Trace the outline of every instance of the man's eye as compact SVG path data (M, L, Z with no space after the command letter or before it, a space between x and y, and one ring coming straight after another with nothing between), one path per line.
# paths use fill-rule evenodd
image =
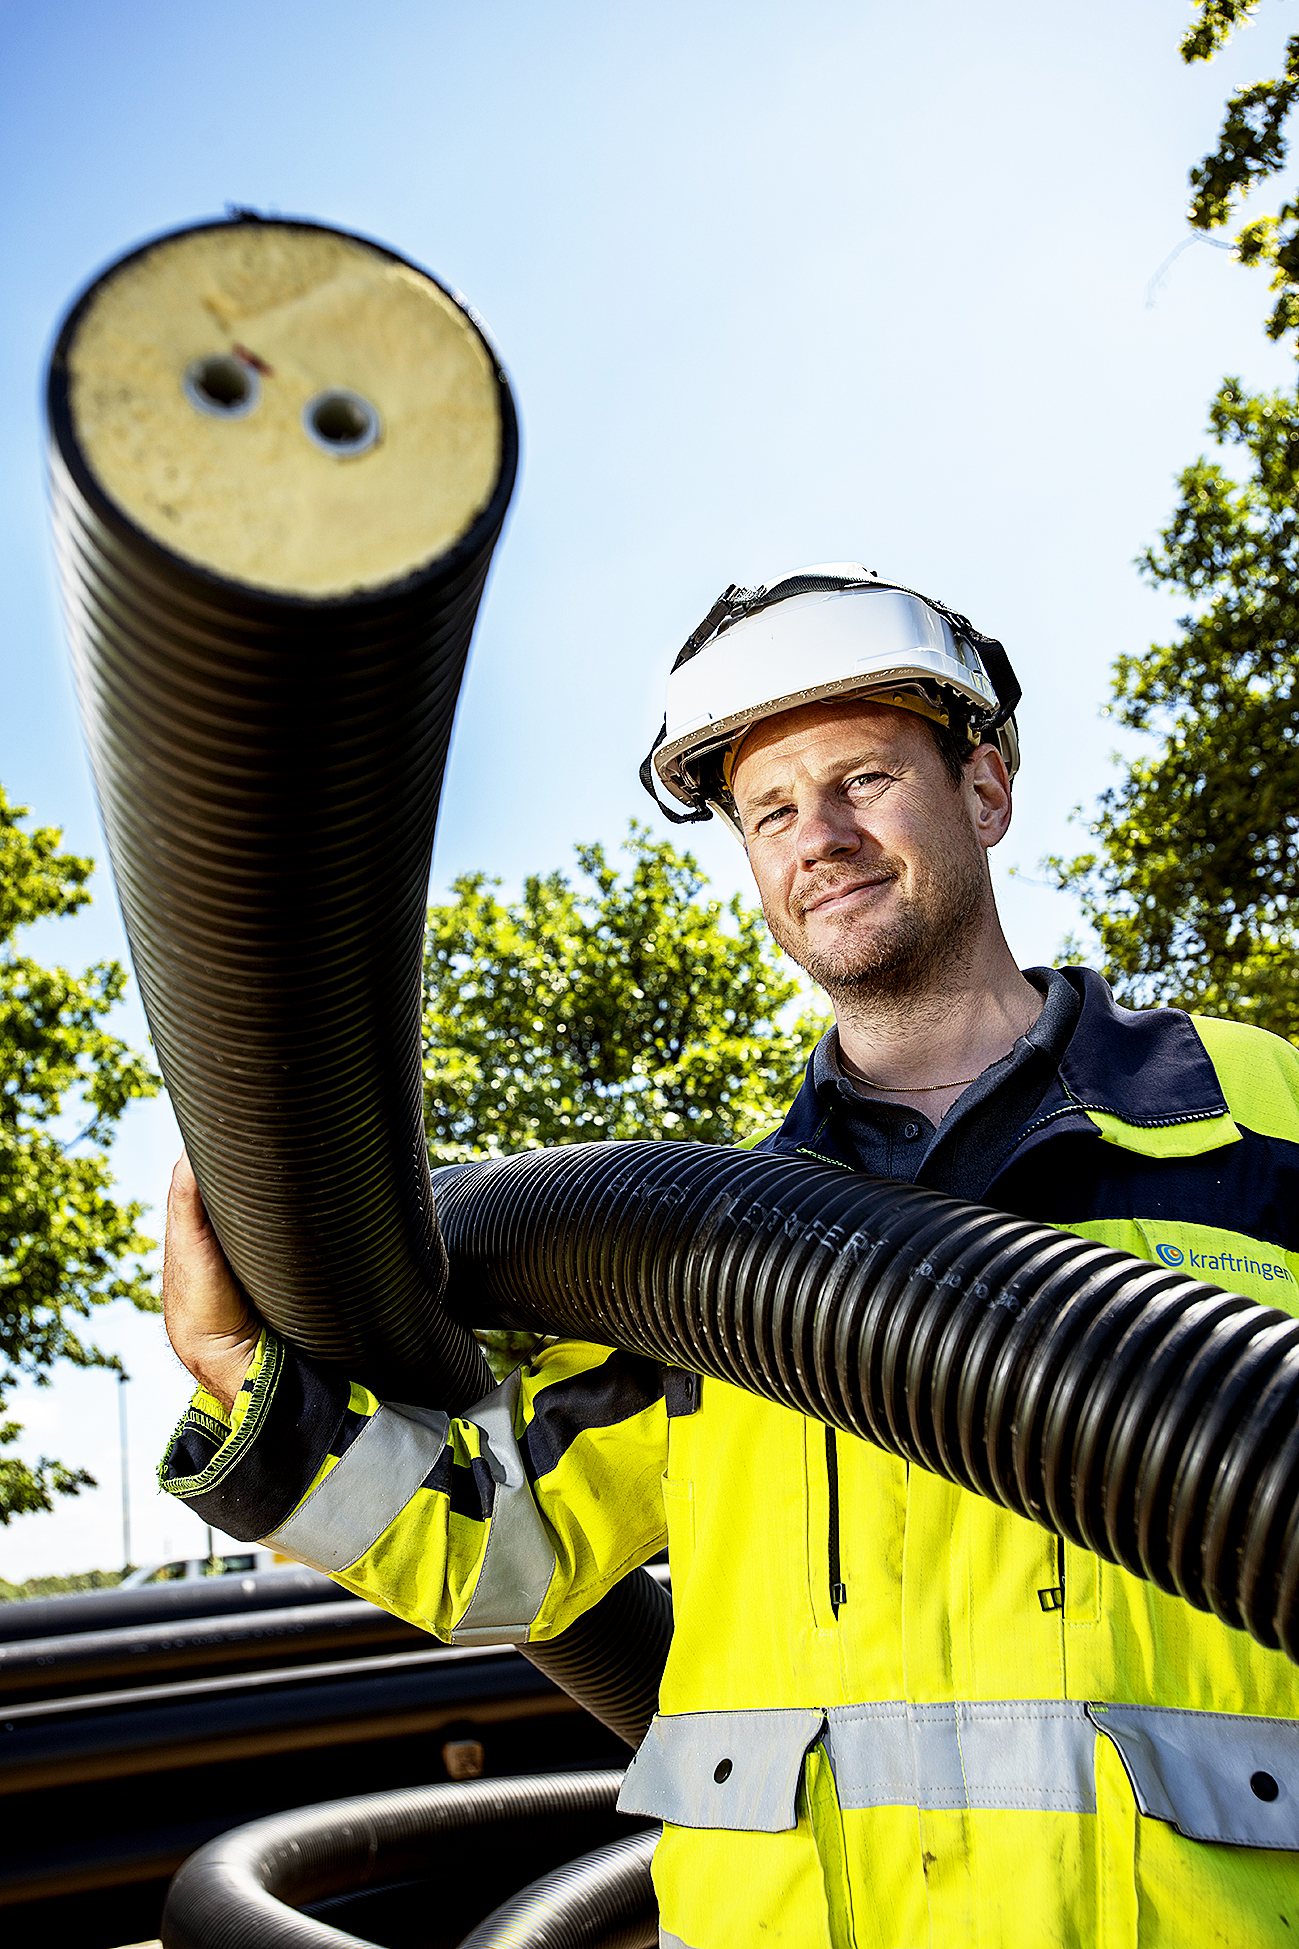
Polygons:
M854 776L847 781L847 789L871 789L887 781L889 777L888 773L880 771L868 771Z
M775 829L779 824L788 820L793 815L794 807L786 806L773 809L762 816L755 824L754 831L759 832Z

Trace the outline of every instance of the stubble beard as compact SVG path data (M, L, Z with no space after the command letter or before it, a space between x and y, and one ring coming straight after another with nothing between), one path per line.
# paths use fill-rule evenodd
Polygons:
M853 916L846 916L835 940L812 947L804 931L793 929L785 918L766 917L778 945L835 1001L854 1002L857 1007L893 1007L942 990L945 974L966 964L970 942L979 929L989 889L984 858L962 853L944 860L939 871L929 871L885 927L873 925L857 939ZM838 883L850 883L854 874L841 871L807 888L801 897L799 914ZM885 858L874 863L896 884L902 877L900 862Z

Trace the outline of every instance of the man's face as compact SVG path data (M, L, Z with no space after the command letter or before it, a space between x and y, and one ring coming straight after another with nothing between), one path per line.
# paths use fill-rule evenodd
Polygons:
M854 989L881 995L914 993L964 954L992 906L985 850L1002 836L1009 822L1009 782L995 748L983 746L954 787L927 724L913 712L857 701L812 705L767 720L748 735L734 767L732 787L768 925L783 949L830 993Z

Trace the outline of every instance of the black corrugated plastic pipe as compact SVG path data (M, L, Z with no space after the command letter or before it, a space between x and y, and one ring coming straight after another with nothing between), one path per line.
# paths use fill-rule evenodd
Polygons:
M47 1700L60 1694L106 1689L111 1681L148 1687L184 1675L203 1675L217 1669L368 1655L375 1649L428 1649L428 1634L361 1599L343 1598L336 1584L329 1585L335 1602L72 1633L0 1644L0 1703L35 1694Z
M628 1838L574 1859L533 1883L505 1903L462 1940L459 1949L653 1949L659 1940L657 1903L650 1873L657 1832Z
M161 1068L212 1219L233 1267L263 1316L314 1357L401 1399L461 1410L493 1386L475 1340L438 1305L446 1269L434 1213L422 1118L421 972L428 875L443 769L472 627L518 465L517 419L507 377L473 315L425 273L384 248L316 224L239 218L158 238L111 266L75 303L59 333L49 372L50 473L55 541L87 743L133 961ZM564 1638L527 1655L633 1746L651 1718L671 1627L667 1596L639 1573ZM410 506L438 511L476 453L481 483L430 558L374 581ZM361 587L331 589L358 534ZM496 444L483 471L484 426Z
M322 597L240 581L202 559L225 548L191 470L228 464L227 498L259 497L287 532L325 518L316 502L386 463L413 416L371 380L387 441L361 456L318 452L296 423L297 367L316 359L319 378L351 379L365 349L336 328L326 346L282 314L330 295L317 255L337 248L419 281L441 313L449 294L394 254L320 226L276 221L202 225L152 242L111 266L74 304L58 335L49 371L50 477L55 543L85 732L119 899L154 1046L206 1203L228 1258L262 1315L315 1357L446 1408L478 1399L491 1379L473 1340L437 1307L444 1271L429 1185L422 1115L420 979L429 867L443 770L473 625L518 466L517 420L507 378L473 318L453 306L483 364L497 418L497 455L485 503L444 551L394 580ZM181 529L172 548L149 469L156 449L172 450ZM210 352L210 388L251 388L236 412L189 382ZM241 291L261 277L291 293L266 316ZM138 450L137 468L114 475L121 440ZM289 471L287 511L274 504L278 473ZM289 387L283 431L267 423ZM286 282L278 266L286 255L303 259ZM174 260L187 274L154 290ZM104 394L123 391L116 419Z
M266 1818L225 1834L190 1856L171 1883L160 1932L165 1949L337 1949L360 1940L320 1918L298 1913L302 1907L411 1879L427 1883L427 1936L442 1933L442 1911L455 1903L470 1920L492 1899L492 1889L563 1862L573 1849L607 1844L643 1826L614 1811L621 1773L605 1772L467 1783L357 1797ZM623 1890L626 1864L620 1859L610 1880Z
M555 1149L473 1166L439 1188L440 1219L453 1270L449 1301L471 1293L476 1319L597 1340L731 1382L865 1439L1043 1525L1299 1660L1299 1320L1073 1235L913 1187L875 1180L782 1155L682 1145L604 1144Z

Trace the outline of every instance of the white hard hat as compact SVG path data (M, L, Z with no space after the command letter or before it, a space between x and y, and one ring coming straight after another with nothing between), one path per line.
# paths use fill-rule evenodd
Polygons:
M750 590L731 584L681 650L669 678L664 726L641 768L642 781L655 799L654 779L690 811L682 814L657 801L676 824L709 818L714 811L738 832L740 826L723 772L723 756L760 720L821 699L871 696L963 731L972 745L996 742L1013 777L1019 759L1014 710L1022 693L1003 648L942 603L888 582L857 564L823 564L794 571Z

